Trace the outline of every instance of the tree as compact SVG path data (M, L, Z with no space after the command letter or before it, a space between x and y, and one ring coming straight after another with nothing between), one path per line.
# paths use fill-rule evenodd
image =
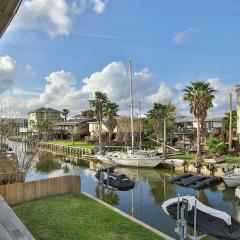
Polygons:
M64 121L66 122L67 121L67 117L70 111L68 109L64 109L62 110L62 114L64 117Z
M98 127L99 142L100 148L102 145L102 137L101 139L102 131L102 124L104 111L104 107L107 102L108 102L108 98L106 94L98 91L96 91L95 94L95 99L89 101L90 106L94 112L94 115L97 121Z
M214 94L216 92L215 89L210 86L210 83L202 81L191 82L191 86L186 86L184 90L183 88L184 94L183 99L188 102L189 102L189 109L191 114L194 114L195 117L197 122L197 158L200 159L201 155L201 142L200 142L203 123L207 116L207 111L211 108L213 107L213 101L215 97Z
M117 121L115 117L117 114L118 108L119 108L118 104L108 101L105 105L104 108L104 114L106 117L105 121L104 119L104 124L108 130L108 143L111 144L111 141L113 132L117 125Z
M223 130L226 132L230 131L229 130L230 114L229 112L225 113L226 116L223 119ZM235 110L233 111L232 112L232 126L233 130L235 129L236 131L237 127L237 111Z
M148 113L148 118L149 118L154 121L154 124L157 136L157 140L159 143L159 138L161 130L163 130L163 154L165 157L166 153L166 140L167 130L167 126L169 122L173 121L176 114L176 106L170 102L166 104L158 103L154 103L153 109L149 110Z

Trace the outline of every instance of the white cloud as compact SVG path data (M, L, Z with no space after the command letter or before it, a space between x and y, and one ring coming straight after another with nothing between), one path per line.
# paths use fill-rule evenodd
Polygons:
M231 92L232 94L234 106L235 108L236 104L236 99L235 88L234 84L229 84L227 85L222 82L221 81L220 79L214 77L208 78L207 82L209 82L213 88L217 91L215 94L214 105L214 109L212 109L212 111L219 112L228 112L229 110L229 96Z
M103 13L106 7L107 1L108 0L92 0L93 6L94 11L98 13Z
M165 83L161 83L159 88L158 88L156 92L151 95L146 97L146 99L152 103L155 102L164 102L173 101L175 99L178 92L178 89L170 86Z
M17 67L17 64L15 60L10 57L10 56L7 55L5 56L0 57L0 94L12 88L14 84L14 79Z
M17 64L15 60L8 56L2 56L0 59L0 105L12 109L11 112L15 114L14 116L25 116L28 111L38 107L45 106L61 109L66 108L70 109L72 114L89 108L88 100L93 99L95 91L101 91L106 93L111 101L117 102L120 106L120 113L129 114L129 80L126 63L116 61L112 62L97 72L93 73L81 81L75 78L72 73L63 70L50 73L45 79L45 86L43 90L38 92L31 91L26 88L22 89L14 85L14 79L16 72ZM135 105L141 99L143 112L149 110L152 106L153 102L164 102L171 101L183 107L184 114L188 113L188 108L186 103L182 101L182 91L183 85L177 82L173 87L165 82L160 82L155 74L152 73L147 67L141 70L133 73L133 79L134 101ZM229 101L229 93L234 91L234 84L225 84L218 78L212 77L206 80L217 90L213 108L210 113L223 113L228 111ZM236 101L235 93L233 94L234 103ZM158 81L159 87L155 86Z
M177 44L182 44L184 43L191 38L193 34L196 30L196 28L189 28L185 30L176 34L174 38L174 42Z
M64 0L25 0L19 10L17 15L14 20L14 23L17 27L27 29L40 29L46 32L53 37L61 35L68 35L72 24L71 18L69 15L69 7L66 1Z
M52 37L64 35L69 35L71 30L72 23L75 16L84 13L87 9L94 11L99 14L102 14L106 8L107 0L44 0L25 0L22 4L11 26L16 27L22 29L34 29L41 30L47 33Z

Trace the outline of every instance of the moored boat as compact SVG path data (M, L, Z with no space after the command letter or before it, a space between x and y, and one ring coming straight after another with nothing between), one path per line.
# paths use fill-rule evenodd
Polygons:
M101 182L105 185L122 191L126 191L131 189L134 188L135 184L135 182L127 177L125 174L119 174L115 173L113 168L105 168L107 169L102 169L98 170L95 176L97 178L99 182Z
M236 187L240 186L240 168L235 168L235 169L226 173L223 177L223 179L226 185L230 187Z
M224 240L240 240L240 223L232 217L226 213L209 207L203 204L199 201L193 196L183 196L185 197L173 198L168 200L163 203L162 207L165 213L169 215L176 220L178 219L178 205L180 208L185 205L185 212L184 217L187 224L194 227L194 219L195 205L196 207L196 229L202 233L210 235L217 239Z

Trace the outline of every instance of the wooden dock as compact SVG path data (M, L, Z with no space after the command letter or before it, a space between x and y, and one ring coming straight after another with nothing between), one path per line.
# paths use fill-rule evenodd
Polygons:
M95 159L94 150L92 149L82 148L78 147L68 146L57 144L48 143L44 142L40 142L39 144L39 148L44 150L53 152L64 155L68 156L82 159L87 160L91 160Z

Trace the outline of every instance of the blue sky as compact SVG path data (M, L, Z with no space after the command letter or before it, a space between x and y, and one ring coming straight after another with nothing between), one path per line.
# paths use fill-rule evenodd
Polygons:
M2 105L13 105L20 116L35 107L46 106L58 108L69 108L73 114L88 107L87 100L92 98L94 91L99 90L106 92L112 100L119 103L121 111L125 111L128 99L128 83L125 74L128 59L132 58L135 75L135 101L142 100L145 112L149 109L154 101L166 101L170 100L179 105L183 112L186 110L181 99L181 89L192 81L199 80L209 81L218 90L215 103L215 112L220 114L227 110L227 101L229 93L234 90L234 84L239 82L240 76L239 65L240 43L240 2L236 0L204 0L200 1L158 0L145 1L135 0L25 0L20 8L18 13L8 30L0 41L0 81L1 85L6 84L0 90Z

